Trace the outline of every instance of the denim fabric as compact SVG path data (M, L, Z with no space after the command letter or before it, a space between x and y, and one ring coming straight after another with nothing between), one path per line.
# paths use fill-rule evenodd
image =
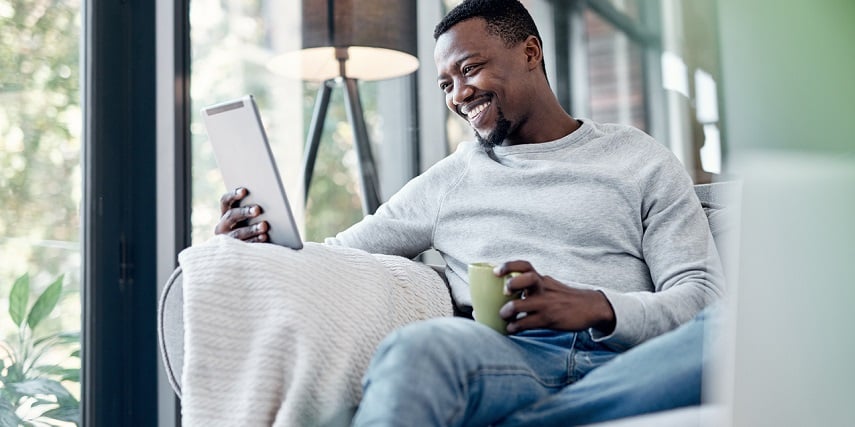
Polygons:
M622 354L592 371L577 382L534 404L516 411L496 425L504 427L533 426L568 426L601 422L631 416L701 404L703 367L708 364L714 347L710 340L715 339L718 319L717 308L707 308L691 321L675 330L648 341Z
M622 354L616 353L593 341L587 332L528 331L512 336L503 336L473 321L456 318L433 319L401 328L385 339L372 360L363 383L365 393L354 421L355 426L562 426L591 423L700 403L706 310L694 320L672 332L651 340Z

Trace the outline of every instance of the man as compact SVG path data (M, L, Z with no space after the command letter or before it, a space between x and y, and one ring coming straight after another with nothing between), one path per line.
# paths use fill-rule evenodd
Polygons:
M467 0L450 12L435 28L435 58L439 72L438 83L449 109L469 122L480 144L462 143L456 152L407 184L374 214L326 242L370 251L412 257L432 247L442 254L455 303L464 311L471 306L466 277L467 263L488 261L498 264L495 274L522 273L507 283L508 292L525 291L526 298L508 303L499 313L509 321L507 337L476 323L462 318L430 320L400 328L380 346L365 378L363 398L355 425L482 425L497 424L566 425L684 405L667 396L609 411L595 405L582 407L575 389L586 390L588 397L611 395L601 406L621 402L618 384L639 385L627 377L649 360L650 351L618 355L683 325L723 292L722 272L705 217L683 166L660 144L636 129L575 119L563 111L548 84L543 63L542 43L531 16L517 0ZM239 224L261 211L259 207L234 208L246 190L222 197L223 218L215 231L250 241L266 241L266 223L252 229ZM687 372L699 370L699 356L685 361ZM671 349L685 341L668 336ZM663 355L679 362L680 355ZM597 381L583 381L588 374Z

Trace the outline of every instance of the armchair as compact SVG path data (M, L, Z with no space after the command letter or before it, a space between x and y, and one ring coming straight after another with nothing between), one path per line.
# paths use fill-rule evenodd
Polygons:
M726 276L733 282L737 257L737 242L739 230L739 210L737 204L740 198L741 186L739 182L723 182L719 183L695 185L695 191L706 213L717 249L720 253ZM182 396L182 376L184 360L184 320L183 313L184 305L182 271L179 266L173 273L164 287L160 300L158 322L158 336L164 364L169 381L178 396ZM698 410L682 409L659 415L653 413L653 417L660 416L663 424L653 423L657 425L696 425L700 422L699 413L708 412L710 408L695 408ZM651 415L636 418L641 422L651 422ZM674 420L673 424L669 424L669 419ZM618 424L628 426L633 424Z

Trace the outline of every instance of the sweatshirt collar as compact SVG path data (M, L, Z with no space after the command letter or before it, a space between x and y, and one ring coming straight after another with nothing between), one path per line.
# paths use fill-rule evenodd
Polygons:
M496 156L504 156L517 154L543 152L558 150L574 145L577 142L584 139L590 133L594 130L593 124L589 119L576 119L582 124L579 128L567 135L555 140L537 143L520 144L509 146L500 146L494 147L494 152Z

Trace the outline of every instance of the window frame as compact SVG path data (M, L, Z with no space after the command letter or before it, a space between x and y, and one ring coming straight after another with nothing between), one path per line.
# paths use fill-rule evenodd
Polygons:
M82 310L81 421L84 426L112 425L139 426L157 425L156 264L156 189L155 134L156 130L155 97L155 2L114 2L102 0L84 0L82 4L83 60L83 111L84 117L82 230L83 254Z
M585 37L584 13L589 10L593 12L642 49L642 72L644 76L644 91L646 115L645 124L650 135L668 147L667 106L661 86L661 65L660 58L662 54L661 34L655 29L659 28L661 3L654 1L639 1L639 17L638 22L626 15L609 2L585 0L549 0L552 10L554 33L550 35L556 39L555 46L567 46L567 49L556 49L554 53L556 65L555 86L558 98L565 110L575 115L585 117L590 115L588 83L588 56Z
M190 0L156 0L156 49L158 53L156 73L157 147L156 161L157 176L156 189L158 196L156 217L157 229L157 295L160 296L168 279L177 265L177 258L180 251L191 245L192 177L192 139L190 131L191 111L190 88L190 21L189 16ZM167 377L161 354L158 348L157 369L157 417L159 426L181 426L181 404Z

